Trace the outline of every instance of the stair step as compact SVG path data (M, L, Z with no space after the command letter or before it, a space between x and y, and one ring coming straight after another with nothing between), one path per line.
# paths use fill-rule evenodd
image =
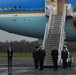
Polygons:
M44 62L45 60L44 65L46 65L48 66L53 65L51 54L51 52L54 46L56 46L58 50L60 38L61 28L62 20L62 16L56 15L52 15L52 17L50 27L48 36L45 42L46 42L45 46L47 47L45 47L46 51L46 60L45 58Z

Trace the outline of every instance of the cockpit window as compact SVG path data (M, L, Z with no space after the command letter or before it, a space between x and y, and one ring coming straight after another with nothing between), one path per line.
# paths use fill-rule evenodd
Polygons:
M16 6L14 6L15 11L16 10Z
M19 6L18 9L21 9L21 6Z
M2 10L2 7L0 5L0 10Z

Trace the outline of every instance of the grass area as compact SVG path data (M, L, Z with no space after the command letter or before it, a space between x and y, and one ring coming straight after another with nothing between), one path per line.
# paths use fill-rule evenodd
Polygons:
M32 53L14 53L13 56L15 58L20 58L18 57L22 58L21 57L27 58L31 58L32 57ZM0 58L6 58L7 56L7 54L5 53L0 53ZM71 53L72 57L76 57L76 52L73 52Z
M13 57L18 58L18 57L31 58L32 57L32 53L15 53L14 52ZM6 58L7 57L7 53L0 53L0 58Z
M71 53L72 57L76 57L76 52L73 52Z

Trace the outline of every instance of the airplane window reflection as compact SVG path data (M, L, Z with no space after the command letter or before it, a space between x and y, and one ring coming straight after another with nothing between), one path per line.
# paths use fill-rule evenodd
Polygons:
M16 9L16 6L14 6L14 9Z
M17 7L20 9L21 9L21 6Z
M9 10L13 9L11 8L13 7L9 6Z
M7 10L7 8L8 7L4 6L4 10Z

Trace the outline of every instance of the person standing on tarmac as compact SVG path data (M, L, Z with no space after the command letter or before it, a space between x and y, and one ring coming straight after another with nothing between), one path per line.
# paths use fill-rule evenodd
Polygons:
M63 68L67 68L67 64L68 52L66 49L66 47L64 45L62 52L61 53L61 57L63 61Z
M57 65L58 59L58 51L55 46L54 48L51 52L52 59L54 67L54 71L58 70L58 63Z
M46 55L45 50L42 49L42 46L40 46L38 50L39 55L39 59L40 69L38 70L43 70L43 68L44 58Z
M46 55L46 53L44 49L42 49L44 59L45 61ZM44 61L42 62L44 63Z
M7 51L8 61L8 68L9 66L12 67L12 63L13 51L11 47L9 47Z
M38 64L39 60L37 59L39 58L38 55L39 57L38 52L38 48L39 47L35 46L35 50L33 50L33 55L32 53L34 60L34 65L36 70L38 68Z

